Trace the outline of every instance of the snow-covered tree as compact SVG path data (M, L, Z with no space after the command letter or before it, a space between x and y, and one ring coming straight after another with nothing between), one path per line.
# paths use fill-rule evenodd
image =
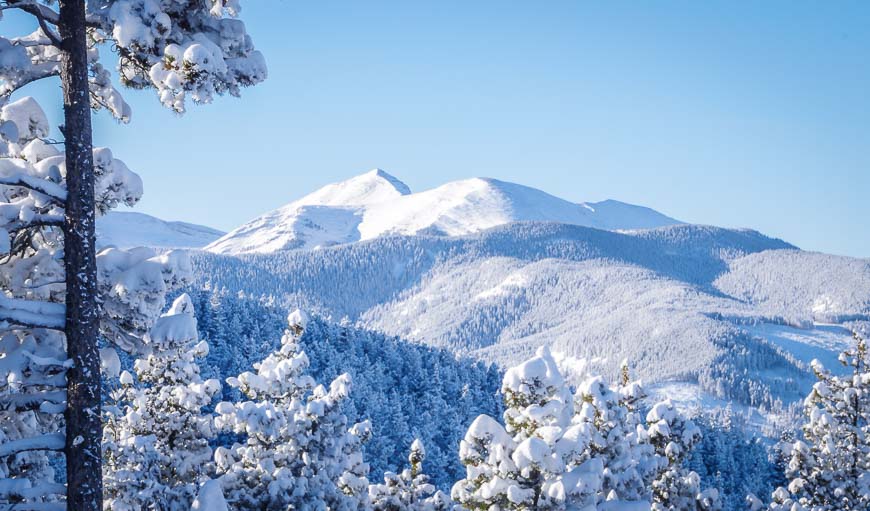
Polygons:
M42 467L48 466L49 451L64 449L63 415L70 394L65 390L68 373L74 365L65 338L67 288L64 235L61 224L65 214L67 168L64 156L40 138L48 134L48 124L44 112L31 97L5 104L0 111L0 126L4 127L0 144L0 319L0 429L3 435L0 457L28 458L28 463L16 461L0 474L0 502L44 502L65 491ZM150 249L126 250L107 249L96 256L96 285L103 309L97 308L98 332L115 345L129 348L142 343L138 340L149 330L165 304L166 292L188 281L191 271L189 258L182 252L156 253ZM142 193L141 180L105 148L93 152L98 177L93 192L98 213L106 212L119 204L135 205Z
M422 466L425 456L425 450L423 444L417 439L412 443L408 459L410 467L398 474L391 472L385 472L383 484L371 484L368 489L371 506L374 511L445 511L453 508L453 504L448 496L434 487L430 482L429 476L423 473Z
M700 429L690 420L682 416L671 401L657 403L647 414L648 432L649 440L655 448L658 464L654 480L652 481L653 511L714 511L722 508L717 489L701 490L700 476L685 466L692 449L701 439Z
M788 457L786 476L789 482L787 488L778 488L773 495L772 510L810 511L861 510L870 508L870 371L867 342L854 333L855 345L840 355L840 362L850 370L843 376L833 375L816 360L812 365L818 380L804 402L806 421L802 429L803 438L792 442L784 452Z
M0 320L25 329L21 336L31 335L25 328L48 328L64 331L66 357L74 362L66 368L68 405L65 410L68 504L81 511L97 511L100 507L100 364L97 341L101 320L99 313L98 265L95 250L95 215L100 214L104 191L112 196L121 191L122 202L135 202L142 190L138 179L114 181L110 178L131 174L107 151L93 151L90 109L106 109L117 119L126 123L132 114L99 58L115 52L121 83L134 88L155 87L161 103L181 113L187 96L198 102L208 102L216 94L238 94L240 87L260 82L267 75L262 56L255 51L242 22L233 18L239 12L238 0L173 0L161 2L146 0L64 0L57 2L33 0L5 0L0 5L2 11L15 9L33 16L33 33L0 35L0 106L6 111L0 127L0 202L0 252L12 258L46 259L36 247L48 247L55 260L48 269L62 268L62 291L47 300L20 296L41 283L24 282L25 288L5 288L0 306ZM13 93L32 82L60 76L64 102L64 157L53 153L45 141L49 133L45 118L34 101L10 102ZM42 443L26 443L32 449L57 446L43 439ZM42 271L34 262L28 268ZM0 493L0 503L9 497Z
M227 501L236 509L245 510L278 509L329 509L338 511L364 508L367 502L368 468L362 457L362 445L370 433L370 424L359 423L349 428L341 407L350 392L350 377L345 374L335 379L328 388L317 384L305 372L309 363L306 355L298 349L298 340L307 325L307 316L298 310L288 316L289 327L285 332L279 349L255 365L256 373L248 372L227 380L230 385L238 388L250 400L237 403L222 402L217 407L217 425L242 437L242 441L229 448L218 448L215 453L215 461Z
M654 449L642 424L641 416L637 409L640 401L645 395L639 382L631 381L627 363L623 363L619 385L613 389L600 377L587 378L580 386L575 397L577 412L573 422L590 426L591 436L587 456L600 458L604 466L601 493L609 500L615 499L633 501L648 499L650 478L655 465Z
M572 395L549 351L542 347L534 358L506 372L502 387L506 408L504 415L506 427L486 415L479 416L470 427L460 447L460 456L467 469L466 478L456 483L452 491L452 497L467 509L588 509L616 509L620 506L649 506L648 473L654 466L654 454L635 407L641 394L640 386L626 380L614 390L597 377L587 379L580 386L576 395Z
M120 388L113 393L114 406L107 407L103 437L105 509L114 511L156 509L170 511L189 510L199 485L208 479L212 458L209 440L215 437L212 414L202 412L221 388L218 380L202 380L197 360L208 355L208 343L198 340L197 325L191 301L187 294L182 294L172 305L168 312L161 316L145 339L147 354L134 362L135 377L126 371L120 375Z

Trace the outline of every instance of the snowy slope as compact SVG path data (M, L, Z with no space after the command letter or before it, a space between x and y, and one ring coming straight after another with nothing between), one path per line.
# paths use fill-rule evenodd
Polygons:
M732 400L745 405L770 409L798 400L814 381L806 361L809 356L831 362L849 339L844 328L815 325L816 320L835 322L870 319L870 283L868 261L799 251L789 244L752 231L688 225L619 232L563 224L511 223L467 236L389 236L312 251L287 251L231 257L202 253L195 256L201 286L275 297L284 308L299 306L321 316L433 346L443 347L506 365L526 358L542 343L569 357L595 359L603 372L613 374L620 360L627 357L636 374L649 383L676 383L658 388L690 388L711 404ZM766 279L768 265L776 268L776 277ZM822 303L836 314L820 314Z
M346 181L329 185L300 199L251 221L206 247L208 251L224 254L267 253L283 250L316 248L371 239L390 234L409 235L421 233L453 236L475 233L496 226L519 221L549 221L611 230L651 228L681 223L651 209L610 200L597 203L571 203L533 188L486 178L477 178L452 182L427 191L412 194L405 184L379 168Z
M156 248L201 248L222 236L223 232L204 226L182 222L166 221L142 213L113 211L104 216L97 219L96 230L98 247L116 246L122 248L145 246Z

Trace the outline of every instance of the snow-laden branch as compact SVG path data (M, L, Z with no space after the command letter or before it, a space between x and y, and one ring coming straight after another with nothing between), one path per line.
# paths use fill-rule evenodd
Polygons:
M65 189L58 184L50 181L22 173L22 174L7 176L0 176L0 185L19 186L42 194L54 200L60 205L64 205L66 200L67 194Z
M42 391L23 393L17 393L4 395L0 395L0 410L8 410L12 409L18 412L42 409L42 404L65 406L67 397L65 390L57 390L55 391Z
M58 24L59 14L49 7L38 3L34 1L24 1L18 2L13 0L2 6L2 10L15 9L21 10L47 22L56 25Z
M21 10L28 13L41 20L54 25L58 25L59 21L59 14L48 6L34 1L15 1L13 0L0 7L1 10L16 9ZM98 18L89 14L86 18L86 26L93 28L99 28L101 25Z
M0 321L31 328L39 328L62 329L65 324L65 304L19 299L0 296Z
M0 511L67 511L67 507L65 502L33 502L29 503L0 504Z
M55 494L59 495L65 493L66 489L65 485L58 483L42 483L35 486L27 479L0 479L0 499L8 500L17 499L30 499L43 497ZM9 509L23 509L18 507L13 507ZM1 505L0 509L4 509Z
M22 452L29 451L50 450L57 451L63 450L65 443L65 435L61 433L53 433L11 441L6 443L0 444L0 457L3 457Z

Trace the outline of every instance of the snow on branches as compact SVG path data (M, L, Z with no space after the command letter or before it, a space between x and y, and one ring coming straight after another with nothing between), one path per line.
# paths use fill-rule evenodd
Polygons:
M417 439L412 443L408 459L409 467L398 474L391 472L384 473L384 483L370 485L368 491L371 507L375 511L445 511L453 509L454 505L448 496L440 491L436 491L435 486L431 484L428 476L422 472L422 464L425 459L425 450L421 441Z
M548 349L544 347L530 360L506 371L502 388L506 407L504 414L505 427L486 415L479 416L470 427L460 447L460 457L467 468L467 476L453 486L452 497L465 508L512 510L543 509L561 510L570 509L648 509L660 500L655 496L654 482L667 467L683 475L695 474L681 468L682 458L670 458L663 452L658 452L652 433L645 428L635 406L642 395L640 385L629 381L626 376L618 387L612 388L596 377L585 380L573 396ZM670 432L660 425L654 431L657 441L671 443ZM691 509L658 506L656 509ZM680 418L687 428L692 423ZM658 414L648 417L658 422ZM667 419L677 420L668 413ZM701 498L699 488L695 497Z
M100 45L112 50L119 56L116 64L122 84L132 88L156 88L161 103L177 112L184 112L187 97L198 103L210 103L215 95L228 94L238 96L242 87L257 84L267 77L267 68L262 54L256 50L243 22L237 17L241 9L237 0L211 0L204 2L193 0L94 0L87 3L89 79L91 104L94 109L106 109L118 120L128 122L131 116L131 109L113 85L108 71L100 61ZM0 37L0 97L7 97L16 90L34 81L60 74L60 54L55 28L59 18L49 2L5 1L4 9L19 9L32 14L40 20L40 28L30 34L17 37Z
M263 55L255 49L242 21L235 18L241 10L238 1L212 0L205 2L193 0L179 0L159 2L154 0L101 0L88 3L91 12L100 19L99 33L113 41L119 52L119 67L122 84L136 88L154 87L164 105L178 112L184 112L187 96L198 103L209 103L215 94L239 95L240 88L258 83L266 78L267 71Z
M112 405L105 407L105 424L103 436L105 508L119 511L144 509L150 506L173 511L190 509L200 484L208 480L212 456L209 442L215 435L212 415L203 411L221 388L216 379L202 380L197 362L208 354L208 343L198 340L193 306L186 293L175 300L170 309L158 319L146 339L145 349L148 353L134 362L135 377L126 371L120 375L120 388L112 392Z
M297 312L290 315L280 348L255 365L256 372L247 372L226 381L232 386L239 388L250 400L237 403L220 402L217 407L217 425L226 431L241 435L242 441L228 448L218 448L215 453L215 461L227 500L240 510L279 509L319 509L348 510L361 508L367 503L368 465L363 462L361 447L370 435L370 425L366 422L348 427L347 420L340 408L350 390L350 377L346 374L335 379L328 388L317 384L305 372L309 363L305 353L298 349L298 340L305 328L305 315Z
M787 458L786 476L790 484L785 488L778 488L773 494L772 511L849 511L866 510L870 505L870 364L867 342L860 336L854 333L855 346L840 355L840 362L851 370L847 375L837 376L826 370L817 360L811 364L818 380L804 402L806 421L802 429L803 438L786 445L784 450Z

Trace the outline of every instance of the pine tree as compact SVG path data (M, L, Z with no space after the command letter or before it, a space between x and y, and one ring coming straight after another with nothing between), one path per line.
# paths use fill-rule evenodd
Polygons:
M92 148L91 109L107 109L117 120L129 121L130 109L112 83L107 69L100 63L99 45L117 52L122 84L138 88L154 87L163 104L181 113L187 96L198 102L209 102L214 94L238 94L239 88L265 79L266 71L262 57L254 48L241 22L223 17L238 13L238 1L175 1L158 3L139 0L59 0L56 12L51 2L8 1L2 9L18 9L33 16L39 28L28 36L0 37L0 105L6 107L13 92L37 80L61 76L64 111L64 158L39 168L31 161L9 161L20 156L4 149L0 174L5 214L0 216L0 252L20 257L31 256L34 243L55 249L64 271L63 294L51 298L50 303L18 297L22 289L4 289L13 299L0 304L0 318L14 325L9 331L27 336L34 327L64 332L66 356L73 362L63 369L66 374L65 444L68 505L80 511L98 511L101 506L100 457L100 360L96 342L101 328L97 254L95 248L95 218L100 212L100 188L105 186L98 156ZM0 129L4 145L17 146L30 125L7 120ZM43 438L29 444L32 450L54 449L57 443ZM31 155L39 156L45 144L31 146ZM41 129L35 138L44 139L49 133Z
M240 510L283 509L330 509L338 511L364 508L367 501L368 466L362 459L362 445L370 436L370 424L361 422L349 428L341 407L350 392L350 377L345 374L335 379L328 389L315 383L305 372L309 364L308 357L298 348L298 339L303 333L308 319L303 313L296 311L288 317L288 326L279 349L255 365L256 373L246 372L227 381L251 400L235 404L224 402L217 406L217 425L242 436L244 441L229 448L218 448L215 453L215 461L227 500Z
M64 390L73 360L69 358L64 333L66 292L64 235L60 227L64 213L67 168L64 157L40 138L48 134L48 120L33 98L22 98L0 108L0 124L3 138L0 142L0 252L4 254L0 260L0 317L3 321L1 337L3 345L0 367L0 426L4 456L26 456L32 462L15 464L0 475L0 488L11 488L10 492L0 491L0 502L45 502L66 491L54 481L64 480L36 469L46 465L51 451L63 449L63 416L69 394ZM96 256L96 280L100 301L99 332L113 344L131 349L139 344L163 309L167 292L189 281L191 270L187 255L175 251L159 255L148 249L129 250L107 249ZM98 180L93 191L100 215L120 204L134 205L142 194L141 180L107 149L94 150ZM95 371L99 376L100 360Z
M146 339L147 355L135 361L136 379L128 372L121 373L120 389L112 394L116 404L107 408L103 440L105 509L115 511L149 509L169 511L184 511L189 510L200 484L208 480L212 456L209 440L215 436L211 414L202 412L221 388L217 380L202 380L197 362L208 354L208 343L198 340L196 320L190 298L184 294L176 299L169 311L159 319Z
M453 508L448 496L437 490L430 482L429 476L423 473L422 465L426 455L422 442L416 440L412 443L408 459L410 467L398 474L391 472L384 473L384 483L370 485L368 490L371 506L374 511L445 511Z
M692 449L701 439L700 429L690 420L681 415L670 400L656 404L647 414L648 432L650 441L654 447L658 460L656 475L652 483L653 511L715 511L722 508L717 489L710 489L702 492L699 475L684 466Z
M655 456L636 409L642 393L639 385L629 382L626 371L622 384L614 390L597 377L589 378L580 385L577 394L572 397L552 355L543 347L533 359L506 371L502 387L505 403L505 427L484 414L474 421L460 446L460 457L466 466L466 478L456 483L452 491L453 498L468 509L526 510L531 509L611 509L621 505L644 505L651 493L648 485L655 467Z
M619 387L611 389L601 377L588 378L579 388L575 397L577 413L574 419L575 424L588 424L592 433L587 456L600 458L604 466L601 493L609 500L637 501L650 498L648 488L653 470L653 448L641 424L641 418L637 410L638 405L645 395L639 383L631 381L627 363L623 362L621 370Z
M854 333L855 346L840 355L840 362L851 371L843 376L834 375L814 360L812 366L818 380L804 402L806 421L802 429L803 438L792 442L785 453L789 459L785 474L789 482L787 488L779 488L773 495L772 510L796 509L804 511L863 510L870 508L870 370L866 340Z

